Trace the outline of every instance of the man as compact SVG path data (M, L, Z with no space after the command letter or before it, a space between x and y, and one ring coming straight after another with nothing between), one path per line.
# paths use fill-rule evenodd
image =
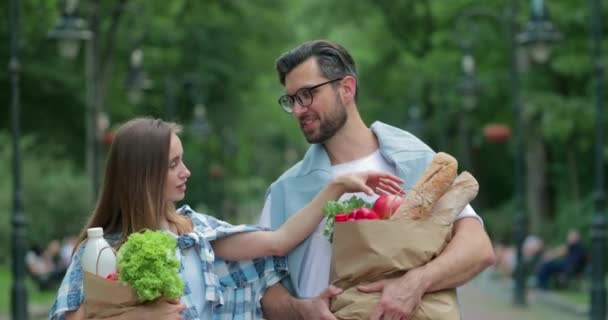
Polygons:
M543 262L540 266L537 272L537 285L539 289L544 290L549 289L550 279L555 276L561 275L564 280L570 279L583 271L586 264L586 254L580 239L580 235L576 229L569 229L567 236L566 244L553 249L548 252Z
M357 75L354 61L348 52L338 44L323 40L304 43L281 56L275 64L286 94L278 100L283 110L291 114L300 127L307 141L312 144L303 160L288 170L270 186L260 222L263 226L277 228L292 214L309 202L323 185L335 175L350 171L379 170L393 173L406 181L406 190L413 185L431 160L435 153L412 134L376 121L369 129L359 114L357 104ZM360 287L364 292L381 292L382 296L372 315L371 319L410 319L424 293L461 286L495 261L492 246L479 218L469 205L460 215L454 225L453 238L441 255L426 265L412 270L399 278L385 280ZM261 300L266 319L335 319L329 310L329 298L341 291L335 287L328 288L331 246L322 233L323 222L314 233L288 256L288 264L291 276L288 281L270 288ZM361 193L355 195L365 198Z

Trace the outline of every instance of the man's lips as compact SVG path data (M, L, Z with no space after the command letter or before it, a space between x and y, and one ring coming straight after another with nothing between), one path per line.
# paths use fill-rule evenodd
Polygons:
M305 131L314 127L318 121L318 118L316 117L305 117L301 119L300 120L300 125Z

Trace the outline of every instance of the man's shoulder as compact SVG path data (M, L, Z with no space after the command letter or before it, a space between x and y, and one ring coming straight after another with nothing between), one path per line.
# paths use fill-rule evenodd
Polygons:
M433 155L434 151L424 142L413 134L400 128L395 127L376 120L371 126L372 131L374 132L378 139L380 147L385 153L399 153L406 152L412 154L427 155Z
M286 170L276 179L274 183L275 183L290 177L294 177L300 175L302 166L304 160L301 160Z
M288 178L306 175L312 172L320 170L327 170L331 167L329 159L323 146L319 144L311 144L306 153L302 159L288 169L275 180L275 183L284 180Z

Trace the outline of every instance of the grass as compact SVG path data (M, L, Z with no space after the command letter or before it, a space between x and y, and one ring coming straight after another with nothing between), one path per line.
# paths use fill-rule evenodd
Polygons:
M12 277L10 267L4 264L0 264L0 314L10 314L10 302L12 281ZM47 305L51 305L55 299L56 293L56 289L48 291L39 291L37 287L30 278L26 275L26 286L28 298L28 303Z
M564 291L557 291L557 294L563 298L574 303L581 305L588 305L590 299L589 292L585 291L584 291L562 290Z

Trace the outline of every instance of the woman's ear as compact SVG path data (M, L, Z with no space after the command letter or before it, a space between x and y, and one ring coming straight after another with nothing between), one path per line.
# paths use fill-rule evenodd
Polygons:
M356 94L357 86L357 79L352 76L345 76L341 84L342 97L345 103L348 103L355 100L354 99Z

